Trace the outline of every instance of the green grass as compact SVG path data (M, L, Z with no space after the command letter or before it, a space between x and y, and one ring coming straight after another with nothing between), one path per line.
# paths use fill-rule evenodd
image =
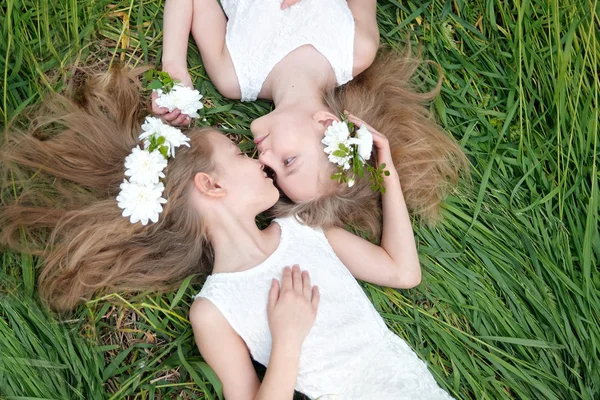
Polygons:
M472 163L472 184L466 184L444 205L444 221L435 228L415 226L425 281L415 290L399 291L366 285L365 289L390 326L426 360L439 382L457 398L490 399L594 399L600 397L600 276L598 269L600 242L598 227L600 52L600 6L597 1L449 0L412 1L379 0L378 17L383 41L400 47L409 33L421 42L424 57L437 61L444 70L443 93L433 106L441 123L464 147ZM97 399L218 398L219 384L194 347L186 316L192 295L200 288L186 282L178 292L165 295L108 296L80 307L70 320L56 323L35 303L35 274L38 261L29 256L4 251L0 258L0 398ZM3 35L0 41L0 115L4 125L25 106L37 102L46 91L60 89L73 62L96 60L134 64L153 63L160 57L162 2L150 0L139 1L9 0L0 6ZM268 102L245 104L223 100L208 80L195 47L190 46L190 67L196 85L213 104L211 120L245 137L251 120L269 110ZM249 141L243 141L248 151L254 151Z

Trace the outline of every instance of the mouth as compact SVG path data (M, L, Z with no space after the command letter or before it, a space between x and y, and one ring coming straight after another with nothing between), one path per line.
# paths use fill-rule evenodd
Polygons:
M274 180L275 174L273 170L269 167L265 165L263 171L264 177L268 179Z
M254 141L255 145L258 146L262 143L262 141L269 135L266 135L259 138L256 138Z

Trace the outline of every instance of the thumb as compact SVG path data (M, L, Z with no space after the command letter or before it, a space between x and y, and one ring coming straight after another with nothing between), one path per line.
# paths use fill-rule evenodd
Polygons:
M272 311L279 297L280 288L279 283L276 279L272 279L272 282L268 297L267 311L270 312Z

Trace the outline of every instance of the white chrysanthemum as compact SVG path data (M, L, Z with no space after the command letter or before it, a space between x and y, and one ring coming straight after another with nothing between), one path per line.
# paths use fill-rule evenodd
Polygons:
M161 182L155 185L141 185L124 180L120 186L121 190L117 197L118 205L123 211L122 215L125 217L130 217L130 223L136 223L140 220L143 225L147 225L148 221L158 222L159 213L163 210L162 205L168 201L162 197L164 186Z
M143 133L139 135L139 139L144 141L145 149L150 145L150 137L154 135L165 138L164 146L167 146L167 157L175 157L175 148L184 145L189 147L189 138L185 135L179 129L164 123L160 118L147 116L142 127Z
M158 96L156 103L158 106L167 108L170 112L176 109L180 109L181 113L194 118L200 117L197 111L203 108L201 100L203 96L201 95L199 91L188 87L180 83L176 83L171 90L167 93L160 89L156 90Z
M347 124L344 122L333 121L332 125L328 127L325 132L325 136L322 140L322 143L326 145L324 150L328 155L329 161L338 165L343 166L344 171L350 168L350 164L351 154L344 157L335 156L333 153L339 149L341 143L348 147L350 146L349 136L350 134Z
M130 177L129 181L141 185L146 185L157 184L160 178L166 177L162 171L167 167L167 159L157 150L150 152L147 150L143 150L138 147L132 149L132 153L125 159L125 175Z
M350 138L350 142L357 145L358 155L365 161L370 159L372 151L373 145L373 136L371 132L367 128L364 124L356 132L356 137L351 139Z

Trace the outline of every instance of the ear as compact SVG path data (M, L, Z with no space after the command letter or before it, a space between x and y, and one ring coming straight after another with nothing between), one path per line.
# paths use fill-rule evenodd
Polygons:
M226 194L225 190L221 187L215 179L209 175L205 173L199 172L194 177L194 185L197 191L206 196L211 197L222 197Z
M322 110L315 112L313 115L313 120L321 124L324 128L328 128L333 122L334 121L340 121L339 117L327 110Z

